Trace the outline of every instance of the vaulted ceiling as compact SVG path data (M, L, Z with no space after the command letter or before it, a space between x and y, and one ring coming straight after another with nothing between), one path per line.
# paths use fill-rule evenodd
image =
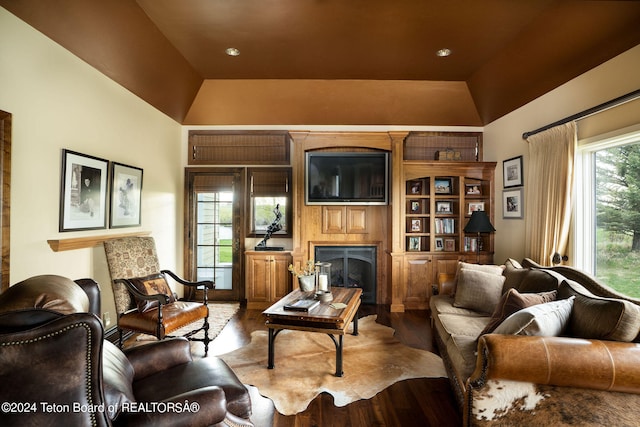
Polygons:
M359 125L454 125L483 126L640 43L640 1L495 0L47 0L0 0L0 5L175 120L188 125L300 124ZM451 50L451 56L439 57L435 53L444 47ZM226 48L237 48L240 56L228 56Z

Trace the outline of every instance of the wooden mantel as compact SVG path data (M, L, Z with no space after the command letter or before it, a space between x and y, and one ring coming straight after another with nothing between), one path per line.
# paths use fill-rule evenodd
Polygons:
M95 247L103 243L104 241L117 238L135 236L146 236L152 233L149 231L139 231L139 232L115 234L100 235L85 237L79 237L63 239L57 239L47 240L48 243L53 251L56 252L79 249Z

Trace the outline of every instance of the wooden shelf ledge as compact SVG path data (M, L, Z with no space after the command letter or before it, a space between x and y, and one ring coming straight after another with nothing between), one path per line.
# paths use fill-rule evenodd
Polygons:
M95 247L101 244L106 240L124 237L137 236L146 236L152 233L149 231L140 231L140 232L113 234L71 238L63 239L47 240L47 242L53 251L56 252L79 249Z

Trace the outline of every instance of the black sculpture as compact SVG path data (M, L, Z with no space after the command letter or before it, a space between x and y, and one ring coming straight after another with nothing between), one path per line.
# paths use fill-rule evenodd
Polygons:
M271 237L273 233L278 231L282 229L282 225L280 223L282 216L282 214L279 209L279 204L277 204L273 211L275 218L273 222L268 226L267 231L262 241L255 246L255 250L284 250L280 247L267 247L266 243Z

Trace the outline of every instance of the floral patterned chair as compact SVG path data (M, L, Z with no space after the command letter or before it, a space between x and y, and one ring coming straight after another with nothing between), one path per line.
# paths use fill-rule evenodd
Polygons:
M160 269L154 239L150 237L125 237L105 241L104 246L112 282L112 286L118 319L119 344L122 348L123 331L125 330L152 335L160 340L170 336L175 331L194 322L203 321L202 326L187 333L184 337L193 341L203 341L205 348L205 357L207 356L210 339L208 333L209 325L208 320L207 291L215 289L213 281L190 282L179 277L170 271ZM179 301L167 282L166 275L185 286L204 291L202 302ZM204 338L196 338L192 335L204 330Z

